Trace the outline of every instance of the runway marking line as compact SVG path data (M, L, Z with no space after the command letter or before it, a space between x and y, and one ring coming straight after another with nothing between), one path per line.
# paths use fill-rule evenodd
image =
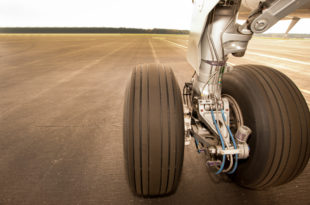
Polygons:
M188 49L187 48L187 47L183 45L181 45L171 41L165 39L165 41L167 41L175 45L180 47Z
M310 94L310 91L309 90L301 89L299 90L302 92L308 94Z
M310 62L307 62L296 60L291 59L282 57L273 56L259 53L250 51L247 51L246 53L254 55L256 55L264 57L276 59L290 62L302 64L306 65L310 65ZM166 39L164 39L164 40L169 42L173 44L183 48L187 48L186 46L179 44L176 43L168 40Z
M310 65L310 62L306 62L297 60L290 59L288 58L280 57L269 55L259 53L255 52L247 51L246 53L254 55L257 55L263 57L271 58L285 61L296 63L307 65Z
M261 63L268 66L272 66L276 69L282 70L286 70L297 73L300 73L300 71L296 69L289 68L278 64L267 62L269 63ZM258 60L252 59L248 56L244 56L243 59L247 59L256 63L257 61ZM305 72L305 73L302 74L305 75L310 76L310 73Z
M155 63L160 63L160 62L157 55L152 43L150 39L149 42L149 44L151 48L153 57L155 61Z

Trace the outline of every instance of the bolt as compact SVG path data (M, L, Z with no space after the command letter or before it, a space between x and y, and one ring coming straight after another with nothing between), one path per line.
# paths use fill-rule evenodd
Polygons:
M258 31L262 31L263 30L267 27L268 23L267 20L263 19L259 19L261 20L256 21L254 28Z

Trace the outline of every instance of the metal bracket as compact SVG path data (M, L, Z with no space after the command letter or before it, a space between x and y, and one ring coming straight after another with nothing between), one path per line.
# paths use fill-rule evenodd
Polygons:
M202 61L210 65L215 66L225 66L226 65L226 61L214 61L206 60L202 59Z
M308 2L308 0L275 0L277 1L272 0L268 0L260 4L258 8L249 18L245 24L248 29L249 29L254 33L262 33L269 29L271 27L280 20L300 7ZM245 27L244 25L241 27Z
M217 105L213 105L213 102L210 100L199 100L199 120L203 122L206 126L208 126L213 133L213 134L218 135L217 131L212 119L211 113L211 109L216 110L215 107ZM227 99L223 98L222 101L222 107L217 109L223 109L224 111L227 122L224 122L221 116L221 111L215 111L214 110L215 116L219 116L221 117L216 117L217 122L220 126L219 127L223 137L227 144L229 145L231 144L228 131L227 130L225 126L225 123L227 123L229 127L229 103Z

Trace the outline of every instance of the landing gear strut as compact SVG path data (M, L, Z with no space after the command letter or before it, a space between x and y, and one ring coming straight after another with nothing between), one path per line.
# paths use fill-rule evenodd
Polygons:
M188 46L188 61L196 71L191 82L185 84L183 91L183 101L177 82L171 69L161 65L143 65L135 68L127 88L124 106L124 148L126 167L130 186L133 192L141 196L158 196L170 194L176 191L182 170L184 148L184 135L194 140L197 151L205 153L207 157L207 164L214 169L216 174L227 173L234 181L242 186L253 189L262 189L279 185L289 182L299 175L308 163L310 152L310 114L305 100L299 90L290 79L280 72L268 67L257 65L249 65L237 66L230 70L227 61L230 54L240 57L246 53L247 45L253 34L262 32L269 28L279 20L303 4L307 0L298 0L278 1L268 0L258 4L256 9L252 12L247 21L242 25L236 24L236 19L242 0L219 0L212 1L196 0L194 4L193 24ZM187 145L190 140L185 141Z

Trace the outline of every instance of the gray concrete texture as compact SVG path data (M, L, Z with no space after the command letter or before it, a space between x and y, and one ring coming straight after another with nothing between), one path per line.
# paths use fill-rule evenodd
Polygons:
M0 204L207 204L310 204L310 169L308 165L301 175L289 184L263 191L248 190L235 185L226 176L216 177L205 165L204 156L197 154L193 143L185 148L185 155L182 179L179 188L175 194L167 197L146 199L133 196L127 185L123 163L122 134L122 114L125 86L130 76L131 69L137 64L159 62L172 66L180 85L189 80L194 72L186 60L186 46L188 36L176 35L56 35L14 35L2 34L0 38ZM229 62L236 65L248 63L269 65L287 74L298 86L302 91L309 104L310 100L310 75L309 68L310 40L254 39L250 43L247 55L242 58L231 58Z

